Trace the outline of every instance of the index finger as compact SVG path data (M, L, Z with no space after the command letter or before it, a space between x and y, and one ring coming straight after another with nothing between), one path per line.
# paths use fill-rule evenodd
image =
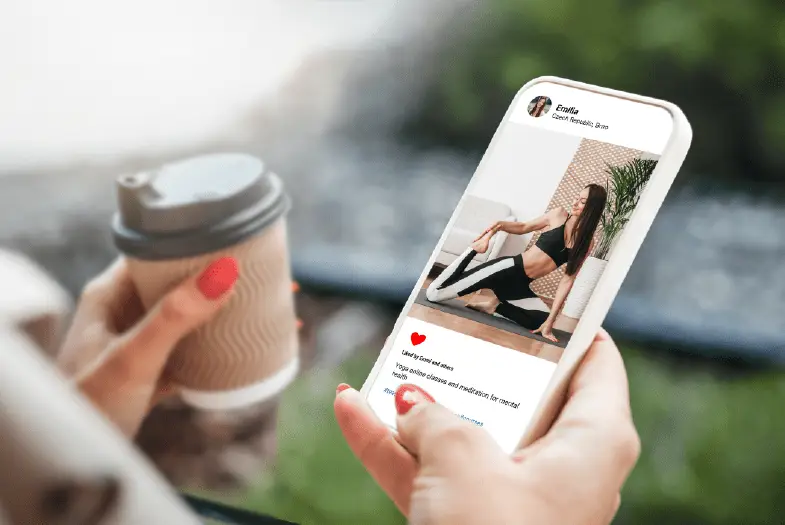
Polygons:
M359 393L351 388L343 388L338 391L334 404L334 410L338 424L351 450L375 480L404 514L408 514L412 485L418 468L415 460L394 437L392 431L378 418Z
M118 308L125 308L133 297L135 290L125 258L121 256L116 259L100 274L87 283L82 292L76 314L74 324L80 324L80 320L87 319L102 322L110 331L114 331L114 327L110 326Z
M130 275L126 261L124 257L119 256L106 268L98 275L88 282L81 295L95 299L102 299L112 294L118 289L126 286L131 283Z
M599 334L591 346L569 386L566 403L555 423L546 436L547 441L562 441L568 444L586 459L594 463L598 475L606 470L624 476L636 461L640 450L640 442L631 417L627 376L621 355L611 338L604 331Z
M628 380L622 357L616 345L604 330L598 334L578 369L569 386L567 403L562 413L562 418L584 417L590 413L595 417L610 413L613 418L616 414L626 417L630 416Z

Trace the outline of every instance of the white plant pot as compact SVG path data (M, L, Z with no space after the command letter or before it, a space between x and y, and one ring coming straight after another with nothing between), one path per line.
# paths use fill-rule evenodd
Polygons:
M582 315L595 288L607 264L607 261L593 257L588 257L585 261L577 276L561 314L574 319L579 319Z

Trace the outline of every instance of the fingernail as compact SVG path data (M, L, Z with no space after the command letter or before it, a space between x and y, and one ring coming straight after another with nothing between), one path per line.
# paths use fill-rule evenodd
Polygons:
M298 293L300 290L300 286L298 282L294 281L292 283L292 292L294 293Z
M604 329L600 329L596 335L595 339L598 341L606 341L610 339L609 335Z
M200 276L197 281L197 285L201 293L208 299L215 300L221 297L233 287L239 276L239 269L236 260L232 257L222 257L209 265Z
M339 384L336 390L336 395L339 394L344 391L351 388L351 386L347 384L343 383Z
M301 319L297 319L296 323L297 329L301 329L304 325L303 321Z
M395 395L395 404L398 414L403 415L407 413L417 404L425 402L435 403L435 399L423 389L418 386L411 384L404 384L397 389Z

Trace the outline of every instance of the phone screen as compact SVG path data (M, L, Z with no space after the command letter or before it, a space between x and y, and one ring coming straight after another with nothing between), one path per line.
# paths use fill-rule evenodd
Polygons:
M386 346L387 353L366 391L369 404L383 421L394 429L396 416L393 395L402 382L419 385L463 419L486 429L507 453L515 449L543 395L599 281L615 252L626 248L618 243L636 208L643 209L641 199L675 126L672 115L665 108L551 82L538 82L518 95L495 135L418 284L414 299L410 300Z

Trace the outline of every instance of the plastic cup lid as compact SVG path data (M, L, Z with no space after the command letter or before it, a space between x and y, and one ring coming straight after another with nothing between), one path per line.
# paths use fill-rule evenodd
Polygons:
M289 210L290 202L278 177L266 170L263 161L249 154L224 153L199 156L164 165L155 170L118 177L116 184L119 210L115 215L112 226L115 243L119 250L133 257L144 259L164 259L186 257L216 251L242 241L267 227Z

